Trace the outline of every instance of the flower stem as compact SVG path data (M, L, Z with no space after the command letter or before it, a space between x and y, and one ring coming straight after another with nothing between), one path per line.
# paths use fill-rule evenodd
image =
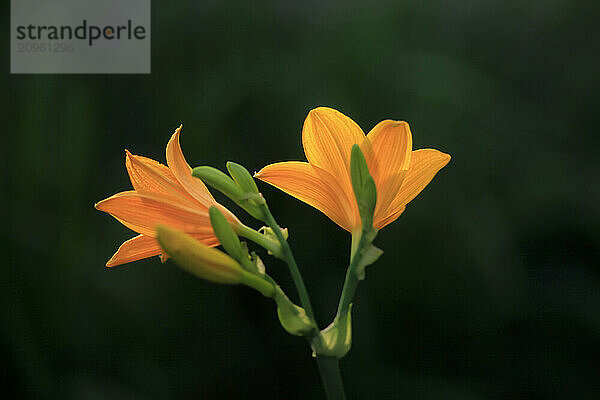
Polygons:
M346 400L342 379L339 367L339 361L336 357L317 356L316 360L319 368L320 373L328 400Z
M347 271L338 307L337 314L338 316L345 315L354 297L359 281L358 277L356 273L356 268L362 256L362 252L360 251L362 247L367 245L365 235L359 230L352 232L351 260Z
M281 246L283 259L288 265L292 278L297 289L302 307L304 308L308 316L311 320L315 321L313 309L302 277L300 273L289 245L283 236L281 230L267 206L265 205L264 209L265 211L265 222L274 232ZM317 329L315 323L315 329Z
M232 226L237 234L259 245L269 251L278 258L282 258L281 250L281 246L276 242L262 234L247 226L240 223Z

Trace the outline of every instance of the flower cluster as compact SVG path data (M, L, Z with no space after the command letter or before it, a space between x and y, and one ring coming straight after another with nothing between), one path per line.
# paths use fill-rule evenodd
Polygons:
M365 268L376 261L383 252L372 244L379 230L396 220L405 210L406 206L426 187L440 169L450 161L450 156L435 149L413 150L409 124L403 121L383 120L366 134L352 119L331 108L319 107L309 112L302 129L302 142L307 162L289 161L267 165L252 177L244 167L232 162L227 163L228 175L212 167L202 166L192 169L186 161L180 146L181 127L177 128L166 146L167 165L126 151L126 168L134 190L118 193L96 204L97 209L108 213L139 235L122 244L106 265L111 267L158 255L164 261L170 257L182 268L203 279L217 283L245 285L272 299L276 305L278 318L283 328L291 334L306 337L317 359L327 392L333 398L343 398L343 389L336 362L349 351L351 344L351 308L358 282L365 278ZM256 184L254 178L264 181L321 211L339 226L352 234L351 256L336 315L331 324L320 331L317 325L308 293L288 242L288 231L277 224ZM287 264L298 293L301 306L294 304L269 274L262 259L239 238L245 238L266 249L269 254L282 260ZM255 219L266 225L257 230L246 226L230 211L215 201L206 185L221 192ZM212 248L220 244L224 251Z

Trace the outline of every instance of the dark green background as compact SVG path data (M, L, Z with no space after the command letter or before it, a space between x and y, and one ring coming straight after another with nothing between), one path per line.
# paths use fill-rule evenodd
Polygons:
M132 232L93 207L94 202L130 187L124 166L124 148L164 162L164 148L174 128L184 122L183 149L191 165L223 166L227 159L240 162L253 171L273 161L304 160L300 133L307 111L319 105L333 106L352 117L366 130L384 118L405 119L411 124L415 148L434 147L452 155L452 161L396 222L381 231L375 243L386 252L360 285L354 309L354 346L342 363L349 398L454 399L600 399L600 314L598 140L600 94L598 1L545 1L251 2L152 2L152 75L9 75L7 0L0 19L4 28L0 107L3 122L1 211L0 328L1 390L16 398L81 399L208 399L215 398L324 399L317 369L304 340L286 334L277 323L272 303L249 289L208 284L154 258L109 270L103 264ZM322 326L333 316L347 263L349 236L325 217L300 201L260 184L280 223L291 228L291 241ZM264 256L269 269L292 294L292 284L282 264ZM248 216L237 210L244 221L258 227Z

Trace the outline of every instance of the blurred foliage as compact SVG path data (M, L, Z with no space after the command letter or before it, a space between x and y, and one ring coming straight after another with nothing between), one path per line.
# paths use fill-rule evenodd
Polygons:
M340 109L367 130L385 117L410 121L416 148L433 147L452 154L452 161L394 224L382 230L375 243L386 252L360 285L354 309L354 347L341 364L350 398L455 399L596 399L600 397L599 163L597 145L600 97L598 1L509 1L293 2L289 1L169 2L154 0L152 12L152 75L10 75L6 56L0 83L4 131L0 208L3 224L0 246L5 259L0 270L0 331L3 390L16 398L81 399L209 399L214 398L321 399L323 394L315 364L303 339L287 335L278 325L272 303L246 288L210 285L154 258L107 270L104 263L132 232L92 207L96 201L130 187L124 167L124 149L164 161L164 148L172 131L183 121L182 146L190 164L224 167L226 160L235 160L253 171L273 161L304 160L300 139L302 121L310 109L323 104ZM290 238L323 326L334 314L349 252L349 236L317 211L265 185L260 185L280 223L290 228ZM269 259L268 267L291 293L292 284L281 263ZM4 2L3 26L9 26L8 2ZM7 34L1 36L4 55L8 54Z

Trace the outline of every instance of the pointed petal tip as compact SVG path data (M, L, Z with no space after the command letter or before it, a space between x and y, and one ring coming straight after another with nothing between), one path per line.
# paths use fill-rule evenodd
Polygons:
M94 206L95 209L101 211L106 211L103 208L103 203L108 199L105 199L95 203Z
M403 120L388 120L391 126L394 127L398 127L403 126L409 128L410 128L410 126L408 122Z
M180 124L179 127L177 127L172 135L171 140L175 139L173 138L178 138L180 136L183 125L184 124Z
M135 159L136 156L127 149L124 149L126 157L126 159Z
M125 153L126 168L129 165L126 163L133 163L138 160L135 159L139 156L137 156L132 153L127 149L124 149Z
M105 267L107 268L111 268L120 265L124 264L125 263L121 261L118 261L117 256L119 252L118 251L106 262Z
M451 155L446 153L440 152L441 153L442 163L443 163L442 167L443 167L448 164L451 160Z
M167 154L168 154L170 146L174 146L179 149L180 149L179 139L181 132L182 126L184 125L180 124L180 126L176 128L172 135L171 136L167 144L166 150Z

